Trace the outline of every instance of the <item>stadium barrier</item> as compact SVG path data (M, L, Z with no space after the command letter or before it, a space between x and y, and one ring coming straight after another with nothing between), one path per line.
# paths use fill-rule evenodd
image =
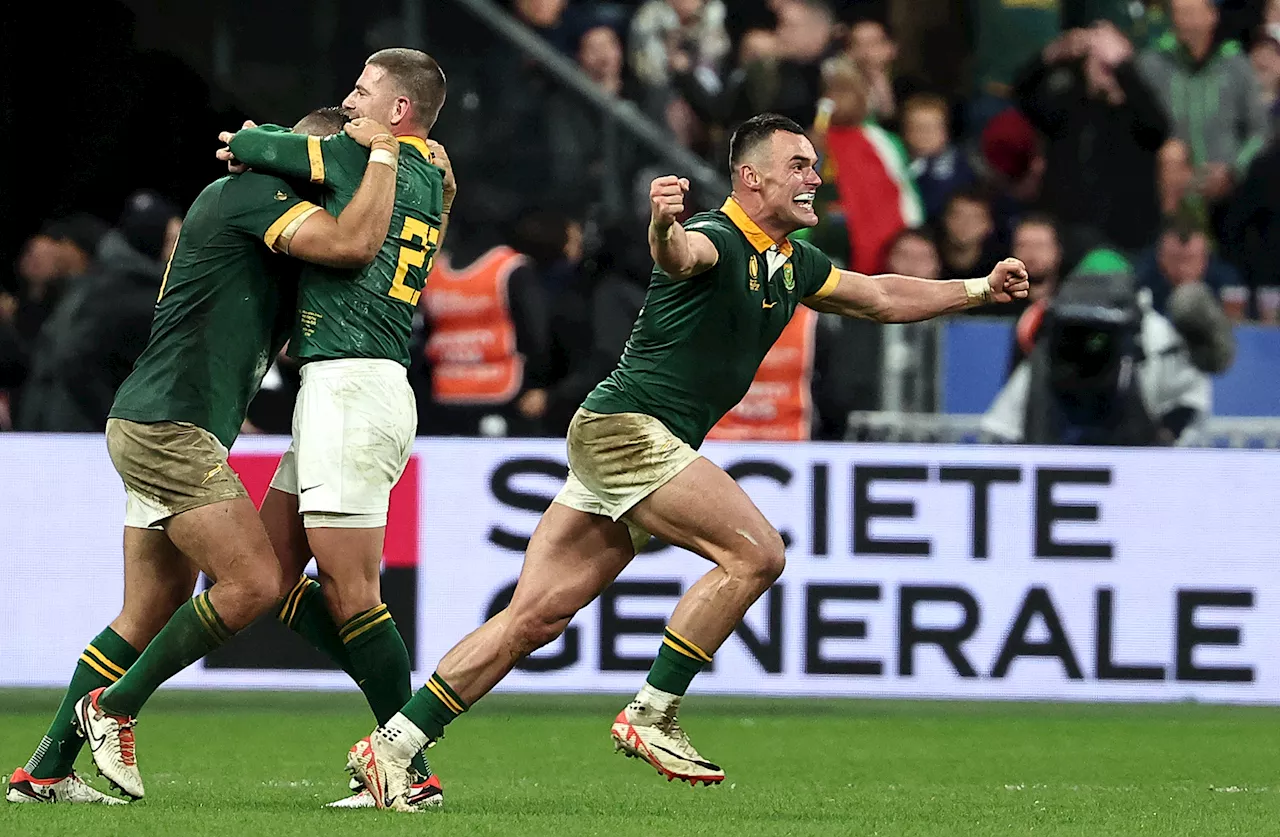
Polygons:
M1280 457L1270 451L1067 449L962 445L708 444L705 452L738 479L788 541L788 567L781 581L752 611L694 688L705 693L995 699L1196 701L1280 704L1280 514ZM450 645L507 602L535 523L566 474L563 444L555 441L422 439L393 500L383 580L387 598L409 643L420 680ZM119 550L123 494L100 437L0 435L0 686L62 686L85 642L117 612L122 585ZM564 636L529 659L501 688L521 692L632 692L646 671L675 598L708 568L686 552L654 543L604 596L578 616ZM174 680L173 686L213 688L351 689L347 679L275 623L264 622ZM239 441L231 461L256 498L262 495L287 440L256 437Z

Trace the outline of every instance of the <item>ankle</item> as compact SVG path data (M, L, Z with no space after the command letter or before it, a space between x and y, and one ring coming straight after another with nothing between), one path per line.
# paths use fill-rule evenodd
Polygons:
M403 714L398 713L378 728L375 733L393 752L406 759L410 759L427 747L430 742L429 736Z
M656 712L664 714L670 711L677 710L683 696L659 689L646 682L634 698L634 702Z

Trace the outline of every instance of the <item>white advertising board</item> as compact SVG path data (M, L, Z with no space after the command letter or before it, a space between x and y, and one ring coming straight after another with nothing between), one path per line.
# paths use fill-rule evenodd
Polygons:
M1065 449L821 444L707 444L706 456L730 470L788 541L788 566L781 581L751 611L694 687L703 693L1001 699L1280 702L1280 455L1258 451ZM566 471L563 442L423 439L417 445L415 470L398 488L387 552L388 596L422 677L452 644L502 605L520 571L523 546ZM0 685L62 685L84 643L116 614L121 599L120 530L123 495L99 438L0 435ZM675 598L709 567L697 556L669 546L641 555L600 600L580 613L564 637L537 653L499 687L524 692L633 691L644 676ZM173 685L249 688L352 688L345 676L294 654L291 636L266 633L180 675ZM286 440L251 438L238 442L232 461L254 493L263 487Z

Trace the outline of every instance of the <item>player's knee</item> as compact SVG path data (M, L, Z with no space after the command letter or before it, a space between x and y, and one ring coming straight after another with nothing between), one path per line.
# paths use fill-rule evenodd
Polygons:
M784 542L776 529L769 527L766 534L762 537L748 538L752 543L745 553L747 571L765 587L771 585L782 575L786 563Z
M243 569L233 575L219 579L218 584L224 588L218 599L229 613L219 613L233 630L244 626L277 604L284 593L280 576L275 567L263 566ZM233 623L243 623L236 627Z

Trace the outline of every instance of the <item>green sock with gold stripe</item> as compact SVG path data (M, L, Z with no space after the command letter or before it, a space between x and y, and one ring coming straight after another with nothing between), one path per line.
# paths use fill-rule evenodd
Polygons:
M63 778L69 774L84 741L76 732L73 724L74 706L79 699L94 689L111 685L138 659L139 652L109 627L96 636L81 655L59 709L35 753L24 769L33 777L39 779Z
M136 661L120 679L104 691L97 703L109 714L135 716L148 699L165 681L225 643L232 635L212 606L207 591L182 605Z
M384 724L399 711L411 697L411 678L412 666L406 645L386 605L381 604L349 619L338 631L351 667L349 672L365 696L379 725ZM424 777L431 776L431 770L420 752L413 761L413 767Z
M693 679L712 658L695 644L667 627L664 632L663 643L645 681L656 689L676 695L685 695Z
M324 600L320 584L304 575L284 599L277 615L278 620L304 638L314 647L326 655L345 672L354 678L350 656Z
M400 711L411 722L431 741L442 739L445 726L467 709L467 705L436 672L423 688L419 689Z

